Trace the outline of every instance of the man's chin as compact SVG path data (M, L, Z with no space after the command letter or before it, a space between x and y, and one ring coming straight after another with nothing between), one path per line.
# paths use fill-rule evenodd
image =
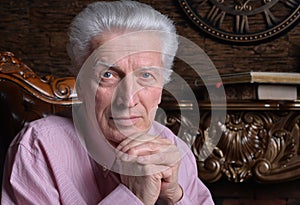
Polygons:
M109 137L111 140L112 138L115 143L119 143L128 138L132 138L133 139L138 137L147 133L148 129L141 130L135 129L131 128L125 129L119 129L116 131L112 133L114 134Z
M126 129L118 130L119 136L119 137L123 139L123 140L129 138L133 138L137 137L141 135L143 135L148 131L144 130L140 130L129 128L130 129Z

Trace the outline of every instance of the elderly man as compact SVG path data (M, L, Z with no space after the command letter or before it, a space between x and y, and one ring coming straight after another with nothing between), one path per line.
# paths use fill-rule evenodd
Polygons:
M198 178L196 164L193 155L186 145L164 126L154 121L155 114L160 102L164 83L168 82L173 61L178 45L174 26L168 18L147 5L133 1L120 1L116 2L97 2L91 4L75 17L70 27L68 51L74 66L73 70L77 77L77 90L82 104L73 108L73 119L57 116L50 116L33 122L24 128L11 145L7 158L3 183L2 204L150 204L213 204L209 191Z

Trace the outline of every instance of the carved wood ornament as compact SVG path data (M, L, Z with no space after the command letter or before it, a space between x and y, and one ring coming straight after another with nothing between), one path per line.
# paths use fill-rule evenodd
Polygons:
M178 110L171 109L171 107L176 108L168 103L162 108L166 109L167 116L159 121L163 122L182 138L191 148L197 160L199 172L199 177L206 182L215 182L224 177L230 181L239 182L243 182L253 177L257 181L266 183L273 182L280 182L292 180L300 178L300 129L299 102L256 102L243 100L239 102L235 101L228 102L227 107L227 114L225 124L221 124L217 122L210 124L211 118L210 104L203 102L199 102L199 108L201 111L200 126L195 128L188 118L178 115ZM209 147L212 143L210 140L214 139L213 135L221 134L221 138L216 147ZM214 150L207 158L206 150ZM181 133L178 133L178 126L182 128ZM203 145L208 146L208 149L203 149ZM192 109L192 104L191 107L185 109Z
M221 138L212 155L204 161L198 162L200 172L204 179L211 182L216 181L222 177L222 175L226 176L229 180L237 182L242 182L252 177L261 182L276 182L295 179L300 177L299 137L300 136L299 127L300 114L293 111L238 111L228 113L225 125L225 130L221 130L216 126L217 131L222 132ZM213 129L211 127L206 129Z
M0 53L0 78L14 82L18 84L38 98L46 102L55 104L66 105L75 103L79 103L76 92L75 87L75 81L74 77L57 78L51 75L46 76L41 78L34 73L30 68L15 57L13 53L9 52Z

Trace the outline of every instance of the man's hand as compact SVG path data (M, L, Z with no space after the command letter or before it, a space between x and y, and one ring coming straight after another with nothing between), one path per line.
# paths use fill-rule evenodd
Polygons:
M122 154L119 158L124 161L132 162L136 169L142 170L145 176L129 176L121 175L121 182L125 185L146 204L154 204L158 197L162 198L170 204L173 204L181 199L183 193L181 188L178 183L178 172L181 156L178 149L170 140L159 137L154 137L145 136L132 139L128 138L122 142L120 144L117 148Z
M155 174L144 176L135 176L121 175L121 182L129 189L146 205L151 205L155 204L160 194L161 180L162 177L160 173L156 174Z

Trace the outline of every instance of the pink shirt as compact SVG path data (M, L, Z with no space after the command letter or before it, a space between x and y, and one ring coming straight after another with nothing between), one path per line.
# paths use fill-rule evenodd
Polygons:
M119 175L102 167L93 160L89 156L81 144L74 127L72 120L57 116L51 116L35 121L27 125L19 134L10 146L7 156L3 179L1 205L22 204L22 205L29 204L50 205L59 204L111 204L140 205L142 203L127 187L120 183ZM176 204L214 204L209 191L199 179L197 176L197 170L195 160L191 150L183 158L179 170L179 183L183 189L184 193L183 198ZM168 128L164 128L163 135L177 143L182 143ZM157 123L153 123L157 126L162 126Z

